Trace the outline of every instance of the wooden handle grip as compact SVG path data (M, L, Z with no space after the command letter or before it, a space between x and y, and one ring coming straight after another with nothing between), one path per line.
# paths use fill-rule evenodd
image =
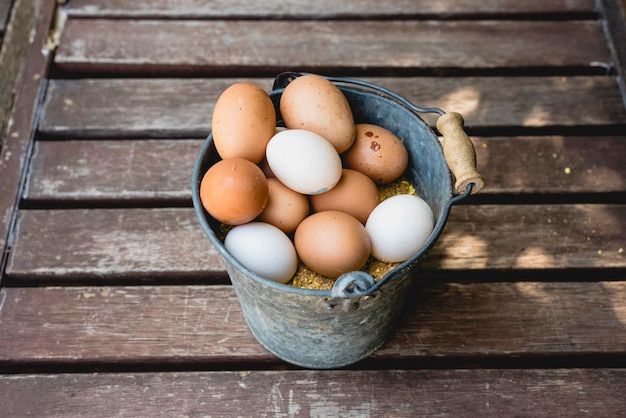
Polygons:
M456 192L460 194L466 191L469 184L474 183L472 194L476 193L484 187L484 179L478 172L476 166L476 156L473 144L463 128L464 122L462 115L454 112L443 114L437 121L437 128L443 137L442 141L444 156L449 167L456 179L455 186Z

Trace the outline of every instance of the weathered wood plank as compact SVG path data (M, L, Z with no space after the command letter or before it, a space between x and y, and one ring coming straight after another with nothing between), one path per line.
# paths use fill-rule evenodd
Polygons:
M184 281L201 279L209 281L223 281L225 277L224 267L218 253L200 227L192 209L107 209L89 210L74 209L54 211L20 211L17 227L18 232L7 268L7 275L25 278L47 278L53 280L100 280Z
M253 410L256 416L300 416L323 417L356 416L400 417L436 415L451 416L526 416L543 417L588 415L593 416L616 416L626 413L626 402L617 394L626 392L626 372L622 369L557 369L553 370L405 370L328 372L324 371L269 371L112 374L71 374L0 376L0 399L7 417L42 416L52 417L171 416L249 416Z
M364 78L404 96L416 105L440 107L446 111L455 111L464 115L466 128L470 131L526 128L551 129L617 126L626 126L626 113L615 79L610 77L577 76L573 77L452 77ZM223 90L239 79L104 79L50 80L39 129L44 135L78 138L100 137L109 138L147 137L174 138L205 138L209 133L213 105ZM252 79L269 91L272 86L272 79Z
M22 198L31 205L42 207L46 205L63 206L68 204L109 206L116 205L164 205L191 204L191 174L202 140L185 140L91 141L69 140L65 141L38 141L35 145L28 184ZM580 137L543 136L539 137L473 137L477 154L478 169L488 181L481 194L570 194L623 193L626 176L626 141L624 137Z
M45 113L40 120L39 131L47 135L56 135L66 137L85 137L96 136L112 138L119 137L186 137L205 138L210 131L211 117L214 103L222 92L236 80L232 79L85 79L81 80L50 80L43 109ZM272 81L267 79L256 81L266 89L271 89Z
M444 232L432 252L423 263L424 269L441 270L465 270L494 269L498 271L583 268L622 267L626 264L626 255L624 251L624 221L626 217L626 207L622 205L500 205L458 206L453 210Z
M67 287L3 288L0 293L3 302L0 320L0 366L33 365L79 366L130 365L159 366L190 364L223 364L245 363L280 363L255 340L246 325L239 303L231 286L116 286L112 287ZM604 356L623 356L626 333L626 282L520 282L511 283L423 283L416 288L405 316L388 342L366 362L372 366L381 361L435 360L488 362L490 358L528 358L589 356L586 361L599 361Z
M183 280L224 275L223 267L216 250L205 236L192 208L170 208L166 209L108 209L20 210L15 240L6 270L7 276L16 280L36 281L99 280ZM423 264L424 269L432 271L529 271L576 268L624 268L626 264L624 225L626 205L462 205L454 208L442 235Z
M38 206L50 204L71 203L81 205L150 205L155 206L170 205L191 205L191 175L196 157L202 144L202 140L152 140L104 141L40 141L36 143L30 167L30 175L27 189L22 198Z
M68 12L70 16L90 17L177 18L220 18L237 17L260 18L324 18L419 17L452 17L482 16L549 15L593 14L596 10L592 0L527 0L523 2L515 0L500 0L496 2L471 2L460 0L442 0L435 2L428 0L396 0L387 2L352 0L339 2L330 0L312 2L308 1L278 0L260 3L255 2L219 0L209 3L202 0L185 0L176 2L175 8L169 0L145 0L129 2L122 0L115 0L104 3L97 0L72 0Z
M323 72L343 70L362 71L412 71L430 69L520 69L560 67L589 71L594 62L609 64L611 60L600 21L425 21L403 20L379 21L364 20L352 21L235 21L68 19L54 61L60 70L73 72L222 74L270 74L293 69Z
M258 344L248 329L231 286L180 286L126 287L110 287L38 288L31 292L24 288L5 288L0 291L4 301L0 318L0 333L4 337L0 343L0 363L26 363L79 364L87 362L137 364L207 362L244 362L274 361L270 355ZM52 336L51 340L43 346L36 346ZM31 347L23 351L18 349L19 345ZM21 332L17 326L24 327Z
M543 137L484 137L472 138L476 148L478 170L487 180L486 186L481 193L490 194L500 193L554 195L573 193L623 193L625 188L626 170L626 137L614 136L609 137L547 136Z
M4 269L6 250L10 242L10 233L15 216L23 172L26 166L29 148L38 116L37 108L44 83L43 76L47 70L52 55L44 48L54 8L54 3L41 1L16 1L15 18L5 39L8 46L3 48L0 57L0 83L1 87L0 98L0 197L0 236L0 272Z

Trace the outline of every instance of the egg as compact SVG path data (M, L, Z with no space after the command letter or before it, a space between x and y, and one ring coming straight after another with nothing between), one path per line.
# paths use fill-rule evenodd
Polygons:
M426 202L418 196L406 194L402 194L388 198L380 203L371 213L365 225L371 241L371 252L374 257L384 262L404 262L419 251L424 245L433 231L434 225L434 218L432 210Z
M342 171L342 161L334 147L326 139L311 131L296 129L288 129L275 134L268 143L266 150L266 159L272 173L284 184L291 189L303 194L312 195L325 192L333 188L340 179Z
M268 198L268 187L267 180L260 168L255 164L243 158L231 158L219 161L209 168L201 180L200 189L200 198L203 206L211 216L223 223L231 225L237 225L252 221L261 213L265 206Z
M308 74L299 77L289 83L285 88L280 99L279 107L281 115L286 127L292 129L305 129L316 133L328 140L334 146L338 153L342 153L352 146L355 138L355 126L352 112L349 104L345 96L337 86L327 79L318 75Z
M352 216L340 211L325 211L315 213L304 219L296 229L294 237L294 243L298 256L305 266L318 274L331 278L336 278L347 272L362 269L369 257L371 248L368 234L362 223Z
M257 165L259 166L266 177L267 178L273 178L275 177L273 173L270 168L266 158L263 158L259 164Z
M378 185L386 184L398 179L405 171L409 162L408 152L401 140L394 134L385 128L371 124L356 124L356 137L352 146L343 156L346 167L362 172L372 179Z
M328 210L338 210L349 214L355 217L364 225L370 213L379 204L379 195L378 188L374 182L364 174L354 170L348 169L343 169L341 177L337 185L327 192L315 195L310 197L311 205L314 211L318 212Z
M265 154L265 148L270 139L274 135L276 128L276 110L268 93L259 86L251 82L237 82L225 89L218 98L214 107L211 124L214 142L218 153L223 159L239 157L258 163L262 160Z
M268 178L268 198L267 203L260 216L260 220L273 225L277 227L285 233L292 233L303 219L308 216L310 207L309 202L306 196L291 189L284 185L277 178Z
M268 179L271 178L275 177L273 173L270 168L266 158L263 158L260 163L258 163L259 166L262 170L265 175ZM282 127L276 127L275 129L275 133L277 133L286 130L286 128Z
M295 274L298 264L297 254L292 242L287 235L273 225L261 222L252 222L236 226L227 233L224 242L225 248L242 264L256 274L273 281L286 284Z

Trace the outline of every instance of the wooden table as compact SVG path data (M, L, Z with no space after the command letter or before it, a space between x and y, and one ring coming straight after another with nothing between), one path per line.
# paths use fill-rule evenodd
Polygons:
M351 416L614 416L626 414L626 116L623 93L626 37L619 3L610 0L392 1L215 1L120 1L71 0L65 4L37 1L38 18L0 162L0 242L4 250L0 296L0 403L3 417L44 416ZM366 79L400 93L414 103L462 113L477 152L478 166L487 181L484 190L453 209L443 234L416 275L418 283L408 311L392 338L370 358L343 370L307 370L288 365L265 351L249 332L223 264L198 223L191 204L191 173L196 155L209 131L212 109L218 95L236 80L251 79L270 90L273 76L289 69Z

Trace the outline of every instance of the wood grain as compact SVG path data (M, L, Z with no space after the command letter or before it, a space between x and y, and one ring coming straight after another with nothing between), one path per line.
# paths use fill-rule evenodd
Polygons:
M31 365L122 367L184 365L230 367L237 361L244 368L257 364L281 364L258 343L247 328L239 303L231 286L157 286L3 288L0 293L3 302L0 326L0 366ZM440 367L462 361L479 363L494 358L527 358L536 361L545 356L580 356L579 366L602 360L602 356L623 355L623 343L626 336L626 281L541 283L520 281L513 283L426 283L416 287L414 296L409 297L408 309L391 339L363 365L374 367L381 362L393 360L398 368L405 368L414 361L437 360Z
M185 282L191 280L223 281L225 276L224 266L218 254L204 233L192 209L148 208L144 209L73 209L53 211L21 211L17 227L20 232L14 243L14 250L6 272L8 276L21 277L28 280L42 278L62 281L66 280L111 281L124 280Z
M259 21L241 20L235 21L68 19L54 61L61 71L92 73L169 73L233 75L270 74L294 69L320 72L355 71L409 72L427 69L499 69L508 68L525 69L558 67L586 71L596 63L608 64L611 60L600 21L563 21L558 23L542 21L422 21L406 20L374 21Z
M39 115L37 111L38 101L44 88L44 75L50 63L51 55L44 48L54 4L49 2L45 3L33 1L16 1L15 24L7 34L6 40L11 45L3 48L0 62L2 66L0 102L0 163L0 226L0 247L2 254L0 261L0 275L5 265L7 248L10 244L10 236L16 212L23 175L27 165L27 158L34 129ZM31 31L27 43L23 38ZM6 64L5 59L12 61Z
M622 136L555 136L523 137L472 137L475 146L479 172L488 180L481 194L513 193L517 194L534 193L544 196L568 193L623 193L626 176L626 142Z
M250 416L384 416L618 416L626 414L626 278L624 186L626 182L624 80L615 15L606 16L608 0L462 0L322 1L167 0L38 2L42 11L31 49L0 169L0 239L8 237L0 270L0 399L1 416ZM442 236L415 275L406 311L392 337L373 356L345 370L305 371L285 364L270 354L252 337L219 255L201 229L189 201L191 169L200 145L209 132L213 105L221 92L235 81L253 80L269 91L274 76L284 70L309 70L330 75L348 75L380 84L422 106L435 106L463 114L487 185L481 194L453 208ZM55 7L69 19L56 53L41 53Z
M194 163L203 140L144 140L116 141L112 140L90 141L40 141L36 143L30 168L31 172L27 188L22 197L40 207L57 204L78 206L93 205L131 205L138 206L191 205L191 180Z
M626 376L623 369L557 369L553 370L420 370L346 371L342 372L296 371L195 372L119 374L69 374L0 376L0 399L7 417L40 416L56 417L167 416L249 416L252 410L259 416L297 416L326 417L351 416L402 417L431 415L435 410L439 415L462 416L527 416L541 417L593 415L602 416L607 410L618 415L626 413L626 403L618 394L626 392Z
M191 174L196 157L203 140L108 140L90 141L88 140L36 141L27 187L22 197L29 205L38 207L81 206L140 206L191 205ZM480 195L509 194L541 194L547 199L548 195L614 193L622 193L626 176L626 142L623 137L615 136L602 137L541 136L537 137L474 137L479 172L489 180Z
M216 251L202 230L191 208L167 208L163 209L108 209L20 210L14 245L6 270L7 277L20 281L52 282L59 281L104 281L127 280L131 281L192 280L224 276L224 268ZM424 269L437 272L472 271L529 271L563 269L625 268L626 264L623 223L626 218L626 208L622 205L580 205L462 205L454 207L441 237L422 265Z
M349 0L340 2L329 0L312 2L308 1L276 0L262 4L246 1L234 1L220 0L212 1L210 5L204 0L189 0L177 1L175 8L168 0L145 0L129 2L122 0L114 0L103 3L97 0L72 0L68 12L69 16L124 18L220 18L237 17L278 19L283 18L348 18L431 17L447 18L452 16L458 18L473 16L491 17L526 16L566 15L593 14L596 10L592 0L527 0L522 2L515 0L502 0L495 2L471 2L460 0L442 0L435 2L428 0L397 0L384 2L368 0Z
M583 130L596 132L607 127L626 127L626 113L615 79L610 77L577 76L573 77L454 77L362 78L401 94L416 105L439 107L449 112L454 111L463 114L467 132L509 130L531 129L558 130L569 129L579 135ZM241 79L237 78L215 79L102 79L50 80L39 128L40 132L48 136L68 138L126 138L130 137L153 138L205 138L209 133L213 105L223 90L236 81L253 80L269 91L272 86L272 79Z

